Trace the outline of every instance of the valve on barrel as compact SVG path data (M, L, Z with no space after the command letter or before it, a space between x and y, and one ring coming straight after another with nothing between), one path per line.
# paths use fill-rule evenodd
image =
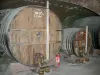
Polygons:
M35 58L35 65L37 65L37 67L40 67L38 71L39 75L44 75L44 71L45 72L49 73L50 71L50 70L49 66L43 67L42 67L45 62L44 59L44 55L40 53L36 53Z
M35 65L38 65L36 66L41 67L44 62L44 58L43 54L39 53L36 53L35 58Z

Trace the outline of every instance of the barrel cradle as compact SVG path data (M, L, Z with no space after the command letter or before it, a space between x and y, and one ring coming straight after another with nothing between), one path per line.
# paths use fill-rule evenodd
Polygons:
M50 55L49 61L45 61L46 55L46 9L44 7L38 6L22 6L24 7L17 8L10 11L4 16L0 23L0 46L2 47L6 54L13 58L17 61L25 65L34 67L35 66L40 63L44 64L44 62L49 65L56 64L55 56L59 51L61 47L61 32L62 26L61 28L61 23L57 16L50 10L49 27L49 37L50 35L49 46L50 46L49 49L50 50L49 57Z
M88 31L88 45L87 43L88 47L86 52L85 46L86 48L86 29L82 28L65 28L67 29L63 29L63 37L62 48L66 54L70 55L74 55L78 57L82 57L80 56L84 57L85 56L90 52L91 52L92 43L91 39L92 40L90 33Z

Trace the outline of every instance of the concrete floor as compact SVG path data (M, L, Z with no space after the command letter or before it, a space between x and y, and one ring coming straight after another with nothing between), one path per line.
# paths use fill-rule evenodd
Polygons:
M51 72L47 74L45 72L45 75L100 75L100 56L96 57L90 57L90 61L88 63L82 64L76 64L78 65L74 64L73 64L65 62L63 58L61 58L61 64L59 68L52 68ZM14 64L13 65L16 64L18 65L19 64L19 66L15 66L12 67L14 68L20 68L22 71L21 67L21 65L23 69L24 67L24 71L16 72L16 73L12 74L12 71L11 70L12 64L8 65L8 66L7 68L7 64L2 64L2 68L4 69L5 67L5 70L2 70L0 73L0 75L33 75L37 75L39 74L32 73L27 67L25 68L26 67L22 65L18 63L12 63ZM13 68L13 71L14 72L15 72L14 69ZM15 69L16 70L18 69Z

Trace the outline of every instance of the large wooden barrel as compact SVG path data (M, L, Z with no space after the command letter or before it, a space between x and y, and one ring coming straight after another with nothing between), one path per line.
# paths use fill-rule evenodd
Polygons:
M63 29L63 35L62 48L66 54L70 55L74 55L78 56L78 57L87 55L91 50L92 40L90 33L88 31L88 44L87 48L88 46L87 51L85 50L86 46L86 29L82 28L65 28L67 29Z
M46 56L46 9L44 7L38 6L24 6L12 10L6 13L6 14L1 21L0 30L0 45L7 54L8 55L12 57L19 62L25 65L30 66L35 66L38 62L36 56L37 55L43 56L43 60L44 60L42 63L44 63L45 60ZM45 62L52 62L52 64L55 64L56 60L57 59L54 59L56 55L59 51L61 47L61 23L56 14L52 12L54 11L50 11L49 26L49 34L50 38L49 43L49 57L50 57L48 61ZM40 60L42 61L41 58Z
M88 26L89 30L89 31L91 34L93 46L94 49L100 49L99 41L98 37L98 33L100 26L100 17L98 16L90 16L92 17L87 17L75 20L75 21L72 26L76 27L80 26L78 27L83 27Z

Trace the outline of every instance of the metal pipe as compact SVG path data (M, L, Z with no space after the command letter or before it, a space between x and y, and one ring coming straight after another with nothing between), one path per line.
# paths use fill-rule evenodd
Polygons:
M47 1L46 8L46 35L47 33L46 40L46 60L49 60L49 1Z
M86 26L86 47L85 48L86 52L88 52L87 48L88 40L88 26Z

